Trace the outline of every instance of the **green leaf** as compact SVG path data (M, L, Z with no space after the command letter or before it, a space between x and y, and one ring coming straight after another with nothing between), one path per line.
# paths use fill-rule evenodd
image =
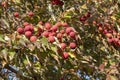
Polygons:
M0 42L6 42L4 39L3 35L0 35Z
M14 55L17 53L14 51L10 51L8 54L8 55L11 61L14 57Z
M48 41L46 37L44 37L41 39L41 43L45 45L46 47L48 45Z
M51 46L50 46L52 51L57 52L57 46L53 45Z

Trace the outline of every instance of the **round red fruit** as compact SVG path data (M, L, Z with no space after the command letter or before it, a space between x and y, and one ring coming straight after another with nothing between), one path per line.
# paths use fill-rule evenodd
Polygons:
M66 48L67 47L66 43L61 43L60 46L62 50Z
M81 17L79 20L83 22L87 19L85 17Z
M49 32L45 31L42 33L43 36L48 37L49 36Z
M34 29L32 25L27 25L26 27L25 25L24 31L34 31Z
M19 17L19 13L18 12L14 12L14 17Z
M110 33L106 33L106 37L111 38L112 38L112 34Z
M71 42L69 46L71 49L75 49L76 47L76 43L72 42Z
M26 37L29 38L32 36L32 32L30 31L26 31L25 34Z
M8 6L7 5L7 3L5 1L0 4L4 7Z
M17 28L17 32L20 34L23 34L24 33L24 29L22 27L18 27L20 28Z
M52 42L56 41L55 40L54 36L49 36L48 39L48 41L52 43Z
M69 34L71 38L75 38L76 34L75 32L70 32L70 34Z
M68 22L67 24L66 22L61 25L64 27L69 27Z
M60 33L64 34L65 32L65 30L61 30Z
M61 22L57 22L55 25L59 27L63 26L62 25L62 23Z
M92 13L88 12L85 14L85 18L86 16L87 18L91 16L89 15Z
M31 36L30 39L31 42L35 42L37 39L37 37L35 36Z
M43 22L41 21L38 22L40 23L38 24L43 25Z
M68 52L63 52L62 57L64 58L62 59L67 59L69 56Z
M46 23L45 24L45 28L48 30L50 30L51 26L52 25L48 22Z
M70 27L69 27L67 28L66 29L66 34L68 34L74 30Z
M24 27L30 24L28 22L24 22L23 25Z
M55 25L50 29L55 32L56 32L58 28L59 27Z
M57 36L58 39L61 39L63 35L61 34L63 33L58 33Z
M31 17L34 16L34 13L32 11L27 14Z

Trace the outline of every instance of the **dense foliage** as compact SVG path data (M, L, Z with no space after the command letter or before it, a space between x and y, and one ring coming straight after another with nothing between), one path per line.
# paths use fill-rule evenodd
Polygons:
M118 0L0 0L0 80L40 80L119 80L120 78L120 25L120 1Z

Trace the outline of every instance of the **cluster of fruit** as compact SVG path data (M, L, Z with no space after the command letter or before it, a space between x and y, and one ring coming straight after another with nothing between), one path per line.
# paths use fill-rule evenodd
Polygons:
M88 12L86 13L82 16L78 19L82 22L84 22L92 15L90 14L92 13Z
M19 18L20 16L19 12L15 12L13 13L14 17ZM31 10L28 14L29 17L33 17L34 15L34 14Z
M62 6L64 4L63 1L59 0L51 0L52 5L61 5Z
M46 37L47 38L49 43L54 43L54 42L58 43L60 48L63 52L63 58L66 59L68 58L69 54L66 52L64 52L67 46L68 47L71 49L75 49L77 47L77 43L76 45L75 41L77 37L77 34L74 28L69 26L67 23L57 22L56 24L52 25L51 23L47 22L44 24L40 21L38 24L41 26L37 27L37 28L36 32L35 29L36 27L35 27L31 24L27 22L25 22L23 23L23 27L18 27L17 30L18 33L21 34L25 35L27 39L28 38L30 41L31 42L36 42L38 38Z
M108 43L110 43L115 46L118 47L120 46L120 36L119 32L115 30L113 26L115 25L108 23L101 24L103 23L99 23L97 24L98 28L99 32L100 32L106 36Z

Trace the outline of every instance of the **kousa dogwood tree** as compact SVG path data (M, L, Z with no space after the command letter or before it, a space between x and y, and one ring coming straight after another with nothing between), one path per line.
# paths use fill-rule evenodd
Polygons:
M0 0L0 80L119 80L120 78L120 20L120 1L118 0Z

